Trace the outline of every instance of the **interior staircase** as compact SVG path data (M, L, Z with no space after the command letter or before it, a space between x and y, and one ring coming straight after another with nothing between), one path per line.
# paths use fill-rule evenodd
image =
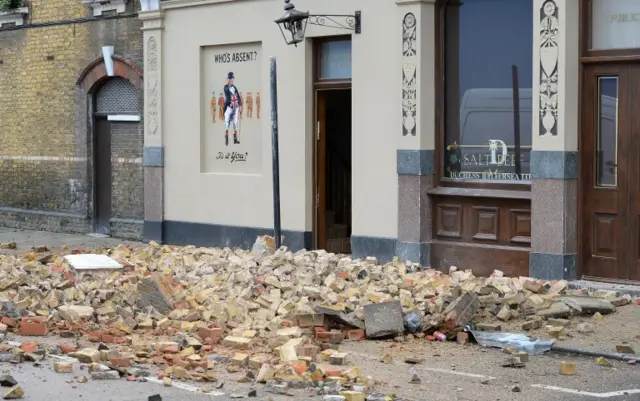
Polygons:
M348 226L345 224L339 224L335 222L335 211L326 211L327 231L326 229L327 236L326 247L327 252L330 252L338 254L351 254L351 249L350 236L348 232Z
M326 251L339 254L351 254L351 248L350 238L351 234L351 168L350 164L328 145L327 150L327 190L326 205L327 209L326 214Z

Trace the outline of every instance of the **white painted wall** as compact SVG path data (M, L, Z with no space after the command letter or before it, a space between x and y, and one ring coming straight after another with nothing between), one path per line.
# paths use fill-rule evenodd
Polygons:
M311 40L295 47L286 45L274 20L283 14L283 2L279 0L223 1L207 0L198 2L164 2L165 13L162 66L162 116L165 152L165 219L169 220L252 227L272 227L271 128L269 114L269 55L278 58L278 76L282 228L290 230L311 230L313 223L312 174L314 126ZM396 153L398 138L401 134L401 82L398 63L401 47L395 2L386 0L295 0L297 9L326 14L350 14L357 10L362 10L362 34L353 36L352 56L353 146L353 234L393 238L397 237L397 188ZM262 113L266 116L261 121L261 167L258 174L201 173L200 163L202 120L202 91L211 91L201 83L200 46L262 41L261 58ZM309 25L306 37L344 34L348 31L316 27Z

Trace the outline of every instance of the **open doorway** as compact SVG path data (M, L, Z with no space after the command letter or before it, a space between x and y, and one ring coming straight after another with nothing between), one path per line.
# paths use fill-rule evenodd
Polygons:
M351 88L343 89L317 90L317 115L316 178L317 189L316 216L316 246L320 249L325 249L329 252L351 254L352 202L352 139Z

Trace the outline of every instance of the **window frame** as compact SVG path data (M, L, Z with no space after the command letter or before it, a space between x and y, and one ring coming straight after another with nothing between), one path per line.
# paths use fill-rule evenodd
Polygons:
M592 8L593 0L580 0L580 17L579 29L581 62L585 63L611 61L609 62L624 61L635 61L640 60L640 48L625 49L591 50L593 28L592 19Z
M445 127L447 98L446 93L446 43L447 39L446 30L446 12L447 6L464 4L458 0L437 0L434 25L435 29L435 100L435 137L434 170L435 174L434 181L434 187L446 187L476 189L520 191L531 191L531 181L505 182L465 179L452 179L444 176L445 166L446 126Z
M313 69L312 73L314 86L317 89L342 87L347 88L351 88L352 77L347 78L329 79L322 79L320 76L320 66L322 54L322 44L328 42L352 41L351 35L336 35L332 36L313 37ZM353 61L353 54L352 59Z

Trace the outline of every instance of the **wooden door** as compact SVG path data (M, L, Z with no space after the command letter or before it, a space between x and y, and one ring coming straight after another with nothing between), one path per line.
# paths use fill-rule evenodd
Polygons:
M314 172L315 178L315 193L316 197L314 206L315 226L315 243L316 249L326 249L326 96L327 92L324 90L316 90L316 119L315 164Z
M582 136L581 144L582 225L583 273L589 277L622 280L637 280L640 261L639 249L640 209L640 114L636 106L640 100L640 66L633 64L607 64L587 67L585 71Z
M105 118L96 118L94 130L94 175L95 179L94 188L95 192L94 201L94 226L95 232L108 235L110 231L112 184L111 175L112 171L111 160L111 141L110 122Z

